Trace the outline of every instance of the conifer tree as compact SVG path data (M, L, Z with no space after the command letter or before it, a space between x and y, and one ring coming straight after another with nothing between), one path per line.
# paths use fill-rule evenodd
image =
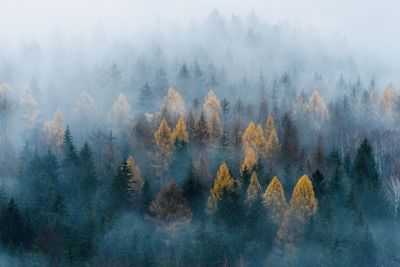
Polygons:
M276 175L271 181L268 186L263 196L264 200L264 205L272 221L277 225L279 225L286 210L288 205L282 185Z
M258 157L257 155L252 148L250 148L246 150L244 159L241 166L241 172L242 174L245 169L251 173L254 169L258 161Z
M172 143L172 134L170 128L169 128L165 119L163 119L160 124L159 128L154 134L155 142L157 150L154 160L154 165L156 169L156 173L160 178L161 185L163 182L163 178L169 167L172 155L173 148Z
M208 211L209 213L213 213L217 209L218 203L225 194L230 194L234 192L235 188L234 180L233 179L230 173L230 171L226 164L223 162L220 166L213 186L211 190L210 189L210 194L208 200Z
M187 174L182 186L183 192L184 197L187 199L189 207L191 208L194 218L199 218L203 213L205 207L204 190L204 186L201 182L200 178L195 169L193 164L191 163Z
M268 140L273 130L275 130L275 127L273 119L271 115L269 115L266 122L265 135L266 139Z
M95 164L94 166L92 151L87 143L85 143L79 153L80 175L80 179L81 179L80 183L81 187L86 193L84 194L86 197L89 193L89 195L95 191L97 183L97 176L95 170Z
M173 131L172 136L172 143L175 144L176 147L179 146L186 144L189 142L189 136L184 118L181 116L178 121Z
M200 115L196 122L194 132L194 138L196 142L201 148L205 148L209 142L210 134L207 123L204 111L202 109Z
M206 114L208 116L215 112L219 115L221 111L221 107L220 103L213 90L210 90L207 95L204 101L203 107L204 111Z
M223 130L219 117L217 112L213 112L211 115L210 119L208 121L208 126L210 137L213 140L217 140L221 137Z
M298 181L294 189L290 203L290 209L298 215L299 215L307 221L311 216L315 214L318 205L318 201L315 197L312 183L310 179L309 179L307 175L303 175Z
M304 233L306 225L310 223L312 217L315 213L318 205L318 201L315 197L311 180L304 174L298 181L293 191L289 209L285 213L277 233L277 239L278 243L286 249L284 250L292 250L300 238Z
M128 164L127 160L124 160L119 167L117 173L114 177L112 181L112 186L111 190L113 202L113 209L118 209L122 207L127 207L128 203L129 203L130 197L129 184L128 186L129 181L132 177L132 172Z
M128 186L129 188L131 201L136 202L141 200L143 191L144 182L142 178L140 169L138 165L136 163L131 155L127 158L127 164L131 171L131 176L129 180L128 181Z
M278 136L275 130L275 128L273 128L269 130L270 134L266 144L266 157L270 164L270 165L274 165L274 162L275 164L277 160L281 149L281 147Z
M260 195L261 197L261 188L256 172L253 172L251 176L250 182L248 187L247 189L246 198L246 202L254 202Z

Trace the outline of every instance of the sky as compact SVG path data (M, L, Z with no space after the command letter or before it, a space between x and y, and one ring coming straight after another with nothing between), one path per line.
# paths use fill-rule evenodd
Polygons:
M145 25L176 22L184 24L193 21L202 21L209 15L214 8L228 18L233 14L245 17L254 11L261 20L271 23L286 22L299 27L312 29L323 35L342 35L355 47L376 53L384 59L389 60L395 55L400 44L400 32L398 28L400 21L400 1L392 0L373 1L369 0L337 0L333 1L319 0L281 0L277 1L265 0L200 0L196 1L188 0L147 0L143 1L113 0L0 0L0 38L7 40L16 40L33 38L39 40L45 40L57 28L72 34L84 35L100 24L105 25L108 29L122 31L138 31Z

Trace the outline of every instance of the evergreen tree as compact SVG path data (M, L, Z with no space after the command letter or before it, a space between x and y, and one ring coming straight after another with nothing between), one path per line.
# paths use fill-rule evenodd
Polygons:
M195 169L192 162L189 167L189 170L185 179L182 186L183 192L184 197L187 199L189 207L190 207L193 213L194 218L201 218L205 207L204 190L204 185L201 183L200 178Z
M132 176L132 172L126 160L124 160L119 167L116 176L114 176L112 183L111 194L112 192L113 205L114 209L117 209L123 207L127 207L128 204L130 199L130 194L129 187L128 183Z

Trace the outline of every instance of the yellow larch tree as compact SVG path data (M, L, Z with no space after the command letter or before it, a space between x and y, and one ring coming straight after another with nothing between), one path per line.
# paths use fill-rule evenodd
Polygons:
M307 109L310 115L310 117L315 126L318 128L322 125L320 124L329 117L329 112L326 104L324 100L320 94L317 90L315 90L310 97L307 104Z
M218 99L213 90L209 90L209 91L206 97L205 98L203 105L204 112L205 112L207 116L210 116L212 113L217 112L217 114L220 114L221 110L221 105Z
M265 135L266 140L268 140L271 133L273 129L275 130L274 122L272 117L273 116L269 115L266 122Z
M183 99L179 93L175 88L171 87L168 91L167 95L164 97L163 104L160 110L164 110L168 111L168 114L174 118L174 119L183 116L185 112L185 108Z
M209 213L213 213L216 210L218 202L221 198L223 194L224 193L228 193L233 192L235 188L234 181L227 166L225 162L223 162L220 166L215 180L208 199L208 205L207 210Z
M223 132L223 130L219 117L218 113L214 111L208 121L208 126L210 137L213 140L218 140L221 136Z
M242 139L243 148L245 153L250 148L252 148L258 157L265 154L266 141L265 138L263 129L261 125L262 124L255 125L253 121L251 121L243 134Z
M172 134L172 143L175 144L185 144L189 142L189 135L187 130L186 123L183 116L181 116L178 121Z
M134 200L141 195L144 184L144 182L142 178L140 169L138 165L136 163L131 155L130 155L127 160L127 164L131 171L131 177L128 181L129 192L130 191L131 192L131 196L133 200Z
M251 172L254 168L259 158L255 151L251 148L248 148L245 152L245 156L241 165L241 169L240 170L242 174L244 170L247 170Z
M277 225L280 224L284 213L288 206L283 187L277 176L275 176L268 185L266 190L264 194L263 193L264 205L268 214L273 222Z
M255 171L253 171L252 176L251 176L249 185L246 192L246 201L249 203L255 201L261 194L261 188L257 175Z
M315 214L318 205L318 201L315 197L312 183L310 179L307 175L303 175L298 181L294 189L290 203L290 209L295 213L305 220L307 220Z
M155 141L157 149L154 165L156 169L156 173L161 179L162 184L162 179L164 174L168 169L171 159L173 146L172 145L172 135L171 130L168 125L165 119L163 119L160 124L159 128L157 130L154 134Z
M279 154L281 147L278 136L276 132L275 128L272 128L270 132L270 134L267 140L265 152L267 160L268 160L271 165L276 162L276 160Z
M315 213L317 209L318 202L314 194L312 183L307 175L303 175L298 181L293 191L289 209L285 212L284 216L277 233L277 240L278 244L282 246L287 250L291 250L294 248L299 237L303 235L305 226L309 221L309 220Z
M62 145L64 136L65 128L66 128L64 120L64 116L62 112L58 110L53 115L53 116L52 120L49 120L44 123L43 131L44 131L46 137L47 143L50 147L59 147Z

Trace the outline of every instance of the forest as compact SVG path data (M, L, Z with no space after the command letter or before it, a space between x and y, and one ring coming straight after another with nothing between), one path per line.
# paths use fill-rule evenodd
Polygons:
M313 33L282 24L271 25L258 19L254 13L245 19L235 16L226 18L215 9L204 22L181 27L153 30L126 38L111 36L101 25L86 39L55 33L51 42L43 44L34 40L21 42L18 46L0 44L0 266L372 266L400 266L400 229L398 223L400 200L400 92L379 61L365 61L363 56L345 48L340 40L332 41Z

